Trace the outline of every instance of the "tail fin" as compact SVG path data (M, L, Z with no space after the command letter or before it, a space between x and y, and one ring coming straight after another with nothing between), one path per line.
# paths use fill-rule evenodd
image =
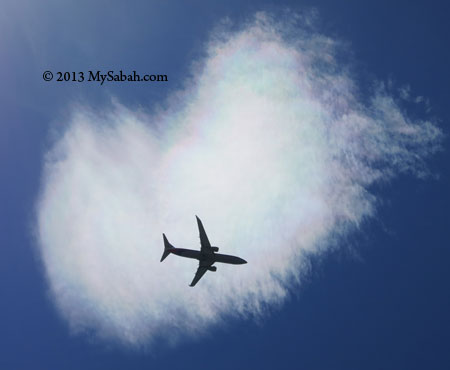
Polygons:
M164 251L160 261L161 263L170 253L170 249L171 249L175 248L170 244L165 235L166 234L163 234L164 246Z

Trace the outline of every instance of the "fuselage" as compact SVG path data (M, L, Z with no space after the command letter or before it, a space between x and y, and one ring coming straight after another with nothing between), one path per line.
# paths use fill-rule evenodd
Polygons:
M239 257L224 254L214 253L204 253L200 251L188 249L180 248L170 248L169 252L184 257L189 258L196 259L200 261L209 261L215 263L217 262L231 264L246 264L247 262L243 259Z

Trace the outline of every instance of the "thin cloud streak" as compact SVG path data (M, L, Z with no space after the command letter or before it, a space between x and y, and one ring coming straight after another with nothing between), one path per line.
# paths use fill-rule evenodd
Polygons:
M388 181L403 171L422 177L426 174L425 159L439 147L441 132L432 122L411 122L382 86L373 95L369 105L363 105L355 92L354 81L335 60L336 42L294 22L277 23L268 14L258 13L250 24L233 33L225 27L216 31L207 48L207 55L194 69L197 79L186 84L187 88L175 95L164 110L154 114L135 113L117 103L107 112L94 112L85 106L76 108L65 132L46 156L41 194L37 206L37 238L52 298L74 332L92 331L99 337L134 347L147 347L157 336L171 341L182 335L197 333L231 315L259 315L273 305L281 305L305 272L305 253L322 253L339 237L353 231L367 217L373 216L377 198L368 190L371 184ZM199 248L194 214L201 216L212 243L219 246L222 252L242 256L249 264L241 266L218 265L217 273L209 272L194 289L188 287L197 267L197 262L171 256L161 263L163 231L176 247Z

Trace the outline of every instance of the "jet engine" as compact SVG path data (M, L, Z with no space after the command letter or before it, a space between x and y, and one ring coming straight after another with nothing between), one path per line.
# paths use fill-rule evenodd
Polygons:
M207 268L209 271L215 272L217 269L217 267L215 266L211 266Z
M219 248L215 246L214 246L210 248L213 250L211 251L218 252L219 250Z

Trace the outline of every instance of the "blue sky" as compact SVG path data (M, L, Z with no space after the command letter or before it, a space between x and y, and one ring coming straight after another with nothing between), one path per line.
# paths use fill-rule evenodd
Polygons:
M167 333L159 331L146 351L127 347L108 334L106 340L97 336L102 323L84 324L85 331L75 335L62 300L57 299L46 276L48 265L36 238L36 207L40 192L45 188L44 158L61 133L77 125L71 114L74 103L94 109L94 115L112 111L111 98L115 98L131 112L143 111L149 116L158 105L174 120L167 97L185 87L193 62L205 59L205 45L216 26L226 18L233 23L230 33L236 32L256 11L265 11L281 19L285 7L297 12L314 12L316 31L340 42L337 48L337 66L349 68L352 80L358 87L357 99L363 104L373 96L375 81L383 81L396 100L409 87L410 97L423 96L425 101L417 104L399 99L398 110L413 121L431 120L448 136L449 65L447 8L443 2L347 2L341 5L331 1L270 3L266 2L189 2L137 2L130 4L100 2L95 5L85 2L44 2L39 5L31 2L7 2L0 18L0 46L3 57L0 75L0 157L3 176L0 195L1 213L0 291L2 295L1 313L0 364L6 368L129 369L152 368L183 369L193 367L214 368L396 369L449 368L449 290L449 195L448 138L442 141L443 150L424 159L432 175L422 179L399 170L395 178L367 184L367 190L376 197L375 211L324 253L315 253L298 267L302 272L300 286L286 282L288 297L271 301L270 295L263 315L223 313L221 320L208 322L199 333L181 332L176 344L168 344ZM106 85L46 82L42 80L43 70L84 71L97 70L157 71L169 75L168 84L112 84ZM221 233L219 225L204 220L210 238ZM176 235L185 226L174 226L173 232L162 230L177 239L195 237ZM195 320L196 315L186 310L188 320ZM196 232L193 216L188 225ZM295 27L288 31L295 39ZM144 321L143 326L155 323Z

